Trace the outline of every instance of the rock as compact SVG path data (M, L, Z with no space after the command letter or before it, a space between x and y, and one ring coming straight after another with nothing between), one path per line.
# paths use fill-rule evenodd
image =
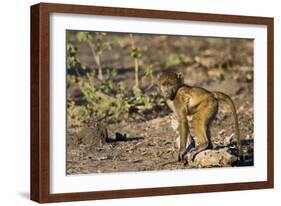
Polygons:
M219 80L224 80L224 71L220 69L213 69L208 71L208 75L212 78Z
M199 61L202 66L206 68L211 68L216 67L217 63L216 59L210 56L202 56Z
M240 69L242 71L246 71L246 72L254 70L252 69L254 68L247 66L241 66Z
M247 140L253 140L253 137L248 134L249 135L246 135L244 139Z
M223 149L215 150L207 150L203 151L196 155L196 156L191 166L199 168L203 168L220 167L230 167L236 160L237 162L237 157L227 152L228 148L221 148Z
M98 160L112 160L112 157L110 156L101 156L96 159Z
M223 129L219 131L219 135L221 135L225 133L225 130Z
M224 145L226 146L230 145L234 143L237 143L237 139L235 135L233 133L229 136L226 136L224 139Z
M108 139L108 133L107 128L101 123L97 122L93 122L88 126L90 127L85 127L78 131L77 136L77 144L80 145L85 145L90 146L101 147Z

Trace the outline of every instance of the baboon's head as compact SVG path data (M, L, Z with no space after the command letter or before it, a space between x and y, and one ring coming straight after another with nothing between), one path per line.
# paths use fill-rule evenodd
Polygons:
M184 82L183 74L181 73L170 72L168 73L163 73L159 76L158 80L161 92L164 98L169 99L173 99L175 96L175 94L180 85L182 85Z

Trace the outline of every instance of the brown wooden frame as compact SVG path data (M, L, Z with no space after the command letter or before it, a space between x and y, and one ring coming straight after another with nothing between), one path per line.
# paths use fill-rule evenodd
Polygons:
M138 197L145 196L170 195L194 193L242 190L273 188L274 184L273 133L273 111L273 78L273 35L274 23L273 18L214 14L166 11L118 8L102 7L75 5L55 4L42 3L31 6L31 199L41 203L52 202L69 201L90 200L116 198ZM219 184L192 186L183 186L159 188L137 189L107 191L70 193L50 194L49 185L50 176L49 167L50 162L49 158L50 154L49 135L50 105L49 107L50 93L49 86L50 82L49 69L49 14L54 12L61 13L86 14L90 14L110 16L119 16L148 18L167 19L217 22L262 25L267 26L267 52L268 64L267 62L268 82L267 88L268 96L268 109L267 152L267 181L240 183Z

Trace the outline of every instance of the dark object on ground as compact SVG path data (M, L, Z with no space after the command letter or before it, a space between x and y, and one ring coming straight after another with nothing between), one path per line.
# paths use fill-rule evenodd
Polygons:
M107 137L106 142L111 143L111 142L124 141L124 142L129 141L140 140L145 138L141 137L129 137L128 139L127 134L122 134L118 132L116 132L115 135L116 136L112 138L108 138Z

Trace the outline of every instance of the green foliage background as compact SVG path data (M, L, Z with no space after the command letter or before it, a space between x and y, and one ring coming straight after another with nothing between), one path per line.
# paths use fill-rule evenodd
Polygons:
M91 122L92 120L114 122L128 120L147 119L150 113L156 117L164 106L163 100L159 94L156 83L157 75L162 71L178 69L184 69L189 66L198 67L205 67L208 69L221 69L226 70L235 65L240 67L245 66L251 69L251 73L253 68L252 49L244 46L248 44L252 44L252 40L213 38L191 37L156 35L131 34L81 31L67 31L67 55L66 59L67 75L67 127L73 127L82 126ZM253 127L249 125L249 130Z

